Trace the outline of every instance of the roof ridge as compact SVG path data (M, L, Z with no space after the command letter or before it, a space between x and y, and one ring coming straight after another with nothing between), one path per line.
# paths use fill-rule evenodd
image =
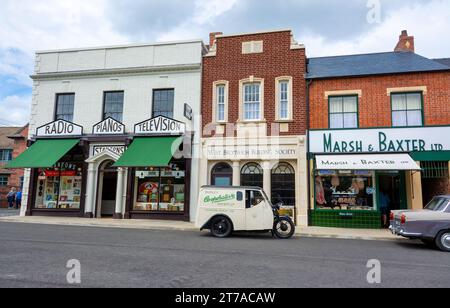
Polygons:
M334 58L344 57L359 56L376 55L385 54L389 54L400 53L402 52L397 52L391 51L393 52L383 52L371 53L353 54L342 55L332 56L313 57L311 57L307 58L310 59L317 59Z

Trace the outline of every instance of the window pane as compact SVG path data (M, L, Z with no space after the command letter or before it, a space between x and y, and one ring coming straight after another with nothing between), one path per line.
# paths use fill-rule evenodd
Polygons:
M244 87L244 120L260 120L260 84L245 84Z
M344 112L352 112L356 113L358 111L357 106L357 98L355 97L345 97L344 99L343 108Z
M344 128L357 128L358 126L358 120L357 113L347 113L345 114L344 115Z
M400 94L395 94L393 95L392 96L392 109L393 111L406 110L407 108L407 104L406 95Z
M56 116L56 120L62 119L63 120L69 121L73 121L74 101L74 94L59 94L57 97Z
M343 102L342 98L331 98L330 101L330 113L342 113L343 111Z
M162 116L168 117L169 118L173 118L174 102L174 90L155 90L154 93L153 98L154 96L153 103L153 117Z
M407 114L407 121L408 126L420 126L423 124L422 121L422 112L419 110L415 111L408 111Z
M343 114L331 114L330 117L330 127L331 129L335 129L344 128L343 124L344 126Z
M421 94L417 93L407 94L407 109L409 110L413 109L414 110L418 110L422 109L422 105Z
M393 114L393 125L394 127L398 127L407 126L407 115L405 111L394 111Z
M105 111L104 115L104 119L110 117L120 122L122 121L123 115L123 107L124 93L122 92L107 92L105 94L104 111Z

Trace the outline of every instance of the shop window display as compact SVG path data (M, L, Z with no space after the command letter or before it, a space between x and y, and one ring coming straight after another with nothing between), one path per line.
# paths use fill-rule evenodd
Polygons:
M38 178L35 208L40 209L80 209L80 205L82 192L82 169L80 165L69 163L58 163L54 168L42 169L38 170L39 174Z
M374 176L373 172L365 171L317 171L315 178L315 187L316 209L341 210L376 210L374 201L375 199Z
M138 211L169 212L184 212L185 206L185 167L183 163L172 163L169 167L161 168L152 167L140 169L136 171L136 196L133 210Z

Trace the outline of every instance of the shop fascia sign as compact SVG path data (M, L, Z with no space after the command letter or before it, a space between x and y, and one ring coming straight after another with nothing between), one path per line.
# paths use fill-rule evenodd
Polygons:
M68 121L62 120L59 120L49 123L38 128L36 134L39 137L56 137L75 136L79 136L83 135L83 127Z
M125 134L125 125L122 123L110 117L94 125L92 133L95 135L121 135Z
M309 134L310 148L311 153L377 153L399 153L414 152L437 151L450 151L450 127L425 127L423 128L414 128L370 129L311 131Z
M122 145L98 145L93 147L93 154L94 156L104 152L109 151L116 154L120 156L122 156L127 148L126 146Z
M186 132L186 124L182 122L162 116L160 116L144 121L135 125L135 134L152 135L184 135Z

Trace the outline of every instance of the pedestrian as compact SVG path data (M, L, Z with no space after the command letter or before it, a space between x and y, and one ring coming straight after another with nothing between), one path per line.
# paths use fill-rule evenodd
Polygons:
M16 201L15 199L16 208L18 211L21 207L22 199L22 191L20 188L16 194Z
M387 193L383 190L381 191L380 192L380 199L379 197L380 205L380 210L382 214L383 223L383 227L385 228L388 227L389 222L390 210L390 205L391 201Z
M16 196L16 189L13 187L7 195L8 209L10 209L14 208L15 204Z

